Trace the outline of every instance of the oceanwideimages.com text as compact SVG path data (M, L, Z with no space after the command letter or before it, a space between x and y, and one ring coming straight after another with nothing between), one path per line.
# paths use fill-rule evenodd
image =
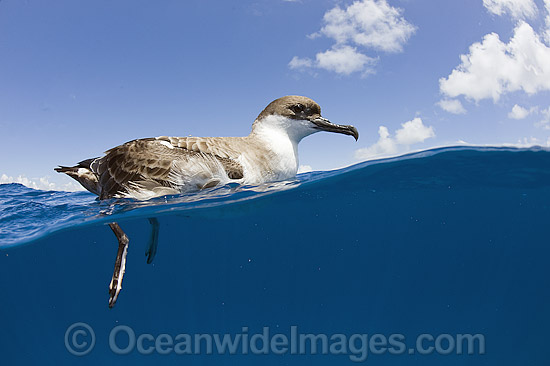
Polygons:
M123 355L134 353L145 355L155 354L164 355L174 354L181 355L236 355L260 355L264 354L281 355L336 355L347 356L352 362L365 362L370 355L382 355L386 354L397 355L428 355L432 354L447 355L481 355L485 353L485 338L483 334L418 334L410 343L404 334L396 333L387 335L381 334L306 333L299 330L297 326L292 326L284 334L278 327L275 333L268 327L264 327L258 332L253 332L247 327L242 327L238 333L227 334L209 333L186 333L172 334L164 333L154 334L137 332L127 325L117 325L108 333L108 346L113 353ZM85 323L73 323L65 332L65 345L68 351L77 356L84 356L92 351L96 343L96 335L91 326Z

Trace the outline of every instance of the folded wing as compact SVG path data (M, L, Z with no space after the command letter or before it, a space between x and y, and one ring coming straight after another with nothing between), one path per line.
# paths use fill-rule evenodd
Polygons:
M107 151L105 155L92 161L89 169L97 176L100 199L142 191L149 191L152 195L173 194L185 190L201 189L218 184L223 180L224 176L230 179L241 179L243 175L243 170L239 163L227 157L221 157L210 152L208 148L208 142L203 143L204 149L191 150L186 147L175 146L171 142L161 138L145 138L131 141Z

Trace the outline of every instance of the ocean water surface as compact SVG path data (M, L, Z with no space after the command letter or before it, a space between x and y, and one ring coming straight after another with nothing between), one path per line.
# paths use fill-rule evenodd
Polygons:
M300 174L295 180L257 186L230 185L191 195L163 197L144 202L128 200L97 201L93 194L37 191L15 184L0 185L0 365L146 364L237 365L337 365L344 364L411 365L550 365L549 329L550 320L550 151L538 148L525 149L474 147L452 147L425 151L396 158L361 163L343 170ZM122 291L114 309L108 309L108 291L118 243L106 223L118 221L131 240ZM158 252L152 264L146 264L145 252L151 231L149 220L155 216L160 224ZM234 348L220 348L223 338L234 342Z

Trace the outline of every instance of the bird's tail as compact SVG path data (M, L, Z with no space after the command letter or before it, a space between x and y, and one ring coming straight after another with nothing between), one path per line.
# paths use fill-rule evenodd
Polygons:
M64 166L60 166L56 168L53 169L57 172L60 173L67 173L68 175L72 175L70 174L73 173L78 170L78 167L76 166L70 167Z
M85 188L89 191L99 196L99 189L98 178L96 174L91 170L90 165L96 159L88 159L78 163L77 165L71 167L65 166L60 166L53 169L57 172L66 174L72 178L76 180Z

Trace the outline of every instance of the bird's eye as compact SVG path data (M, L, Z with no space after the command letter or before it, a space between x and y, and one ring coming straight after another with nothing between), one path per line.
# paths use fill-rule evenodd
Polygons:
M301 104L297 104L290 107L290 109L296 114L300 114L304 112L304 106Z

